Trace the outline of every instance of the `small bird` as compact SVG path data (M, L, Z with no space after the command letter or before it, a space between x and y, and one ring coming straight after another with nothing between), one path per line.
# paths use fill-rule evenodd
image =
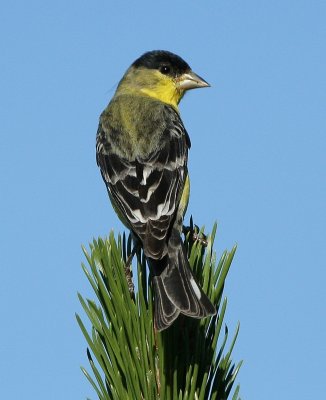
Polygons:
M96 140L96 158L112 204L122 222L126 225L141 244L151 272L155 305L154 317L156 330L160 331L169 327L180 313L195 318L203 318L216 313L216 309L197 283L191 271L181 236L184 215L188 204L190 187L187 167L188 151L191 145L189 136L180 117L178 105L187 90L211 86L206 81L193 72L188 64L180 57L168 51L157 50L145 53L130 66L119 83L113 98L100 117Z

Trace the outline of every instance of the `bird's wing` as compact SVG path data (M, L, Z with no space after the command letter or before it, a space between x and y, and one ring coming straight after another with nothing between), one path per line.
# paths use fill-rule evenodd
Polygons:
M119 133L110 132L110 127L100 124L97 136L97 143L96 147L97 161L111 198L120 216L141 240L146 256L156 259L162 258L167 250L166 244L170 229L176 215L187 174L187 157L190 140L178 113L170 107L166 106L167 115L165 119L168 123L163 127L159 146L143 158L136 157L130 160L121 156L121 152L115 152L110 141L110 135Z

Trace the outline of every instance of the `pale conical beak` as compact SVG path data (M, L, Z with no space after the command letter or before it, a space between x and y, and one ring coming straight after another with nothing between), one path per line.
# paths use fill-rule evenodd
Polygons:
M210 87L210 84L208 83L202 78L192 71L182 74L177 80L177 85L179 89L184 90L188 90L197 88Z

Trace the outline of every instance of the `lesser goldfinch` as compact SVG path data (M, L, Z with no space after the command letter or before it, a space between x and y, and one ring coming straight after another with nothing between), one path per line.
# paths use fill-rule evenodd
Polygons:
M190 139L179 114L178 105L186 90L210 86L207 82L192 71L189 65L180 57L170 52L158 50L145 53L130 66L119 83L113 98L100 117L96 141L96 157L113 206L121 220L133 233L141 243L151 272L154 290L155 312L154 318L156 329L160 331L170 326L180 313L191 317L200 318L215 314L215 308L196 282L191 271L181 236L183 221L189 198L189 180L187 166L188 150L190 146Z

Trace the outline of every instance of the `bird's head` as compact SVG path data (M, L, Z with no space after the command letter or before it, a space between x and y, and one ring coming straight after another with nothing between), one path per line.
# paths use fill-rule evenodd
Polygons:
M168 51L157 50L148 52L144 54L136 60L126 72L119 85L118 90L137 92L157 99L173 106L176 108L184 94L188 90L198 88L209 87L210 85L203 79L191 70L190 66L180 57Z

